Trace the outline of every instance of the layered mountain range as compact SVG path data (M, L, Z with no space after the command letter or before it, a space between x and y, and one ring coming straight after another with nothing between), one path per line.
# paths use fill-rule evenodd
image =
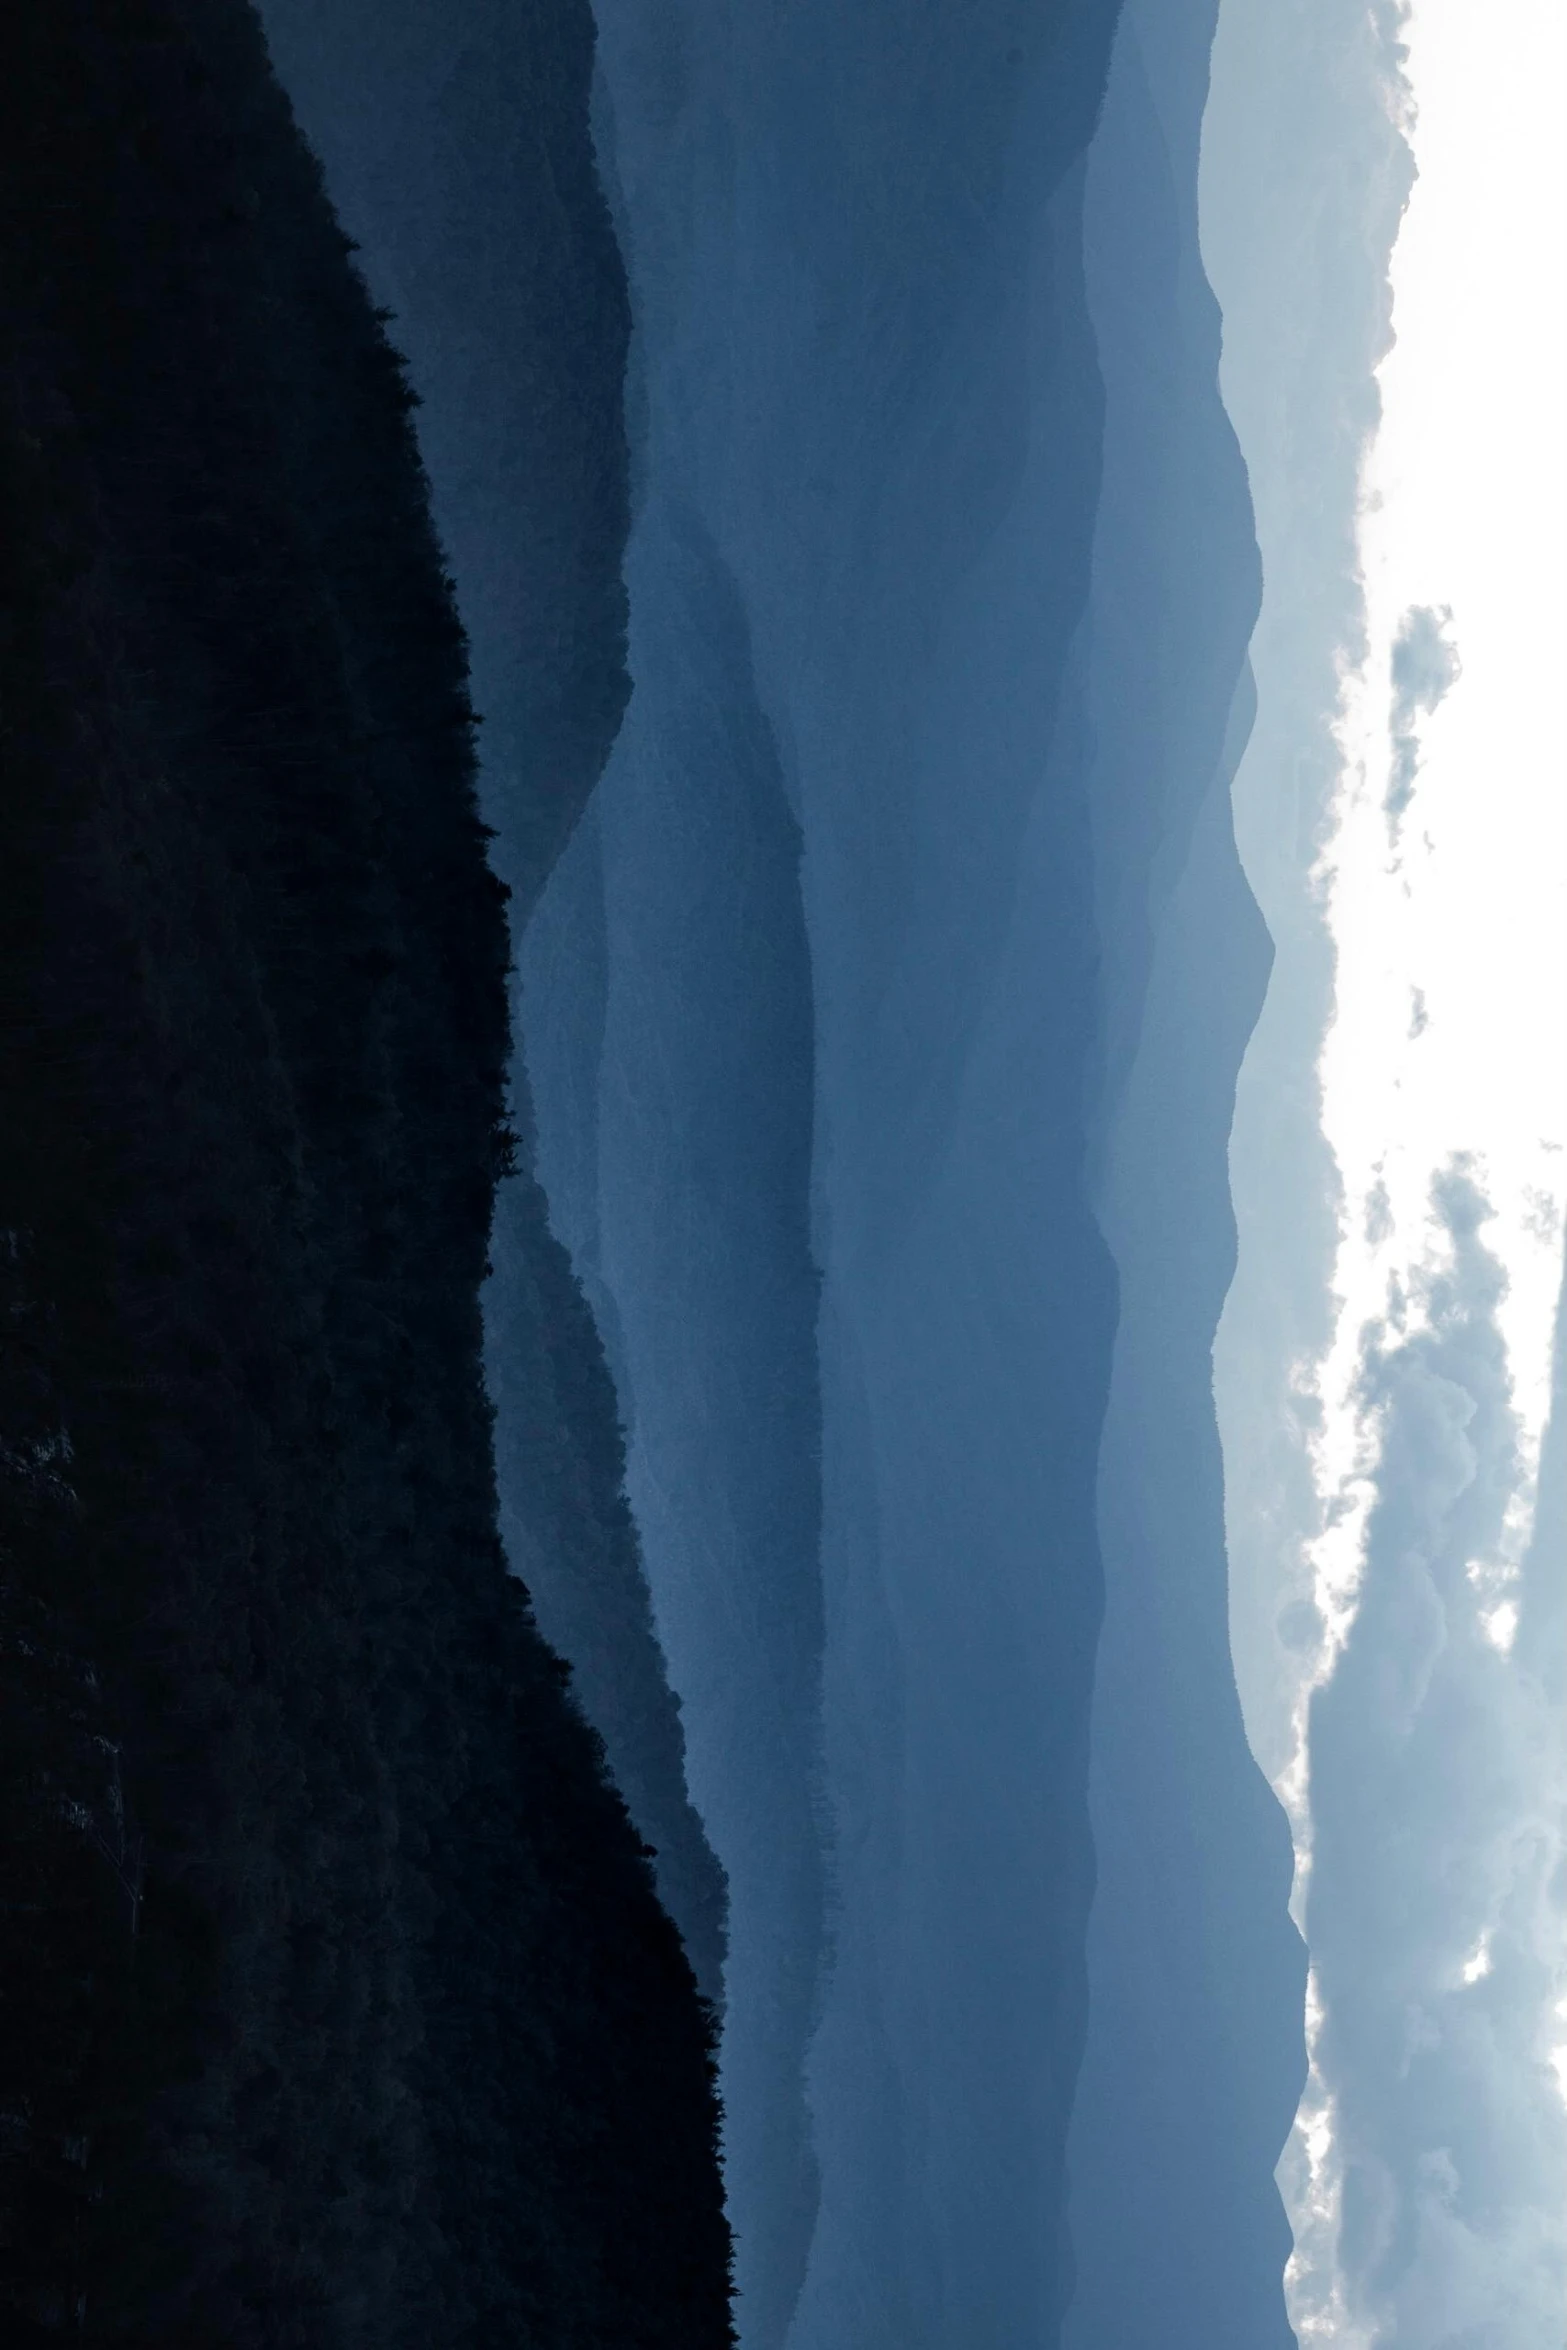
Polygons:
M602 778L522 941L522 1034L549 1214L594 1307L628 1435L627 1489L685 1743L686 1786L729 1883L722 2064L726 2177L746 2342L909 2344L1053 2338L1078 2279L1068 2339L1166 2342L1172 2304L1199 2338L1282 2339L1283 2221L1271 2175L1299 2086L1301 1973L1282 1820L1246 1755L1228 1660L1220 1477L1206 1363L1234 1252L1223 1161L1235 1071L1267 977L1267 941L1234 861L1226 793L1250 719L1245 654L1259 589L1245 478L1217 395L1217 316L1195 248L1196 167L1211 7L762 10L625 3L598 12L596 151L630 286L629 708ZM373 188L347 93L349 34L330 87L303 11L269 0L274 38L381 281L416 309L402 225L455 200L416 193L424 143L408 136ZM411 326L429 450L461 451L449 494L483 470L491 378L451 322ZM457 26L418 103L455 124L482 32ZM506 627L495 554L469 569L470 629ZM1186 2125L1209 2093L1239 2118L1210 2143ZM478 219L491 150L470 136L465 181Z

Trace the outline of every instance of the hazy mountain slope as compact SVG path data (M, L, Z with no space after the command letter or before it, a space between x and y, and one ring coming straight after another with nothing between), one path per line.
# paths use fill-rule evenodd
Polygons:
M1156 0L1131 0L1088 175L1089 296L1106 387L1105 469L1087 637L1106 1060L1095 1150L1097 1206L1119 1273L1121 1313L1100 1463L1099 1519L1107 1592L1094 1707L1092 1813L1099 1880L1089 1941L1090 2029L1069 2153L1078 2284L1064 2340L1160 2350L1233 2341L1288 2344L1281 2276L1290 2241L1273 2175L1303 2075L1304 1955L1286 1914L1292 1862L1283 1818L1246 1749L1229 1656L1222 1478L1212 1400L1211 1342L1235 1260L1225 1161L1237 1070L1266 985L1270 946L1235 856L1228 788L1256 706L1244 660L1260 586L1244 472L1217 390L1218 317L1195 246L1196 150L1214 16Z
M821 1296L825 1745L834 1895L830 1963L805 2087L823 2183L792 2339L838 2343L1010 2340L1057 2305L1061 2146L1082 2019L1087 1704L1097 1595L1092 1462L1114 1307L1079 1173L1094 1011L1087 821L1061 679L1085 598L1097 457L1097 382L1080 292L1074 160L1091 130L1112 11L789 11L615 7L601 13L602 122L633 291L640 506L631 563L633 709L595 814L594 870L603 877L608 1018L595 1110L584 1113L590 1027L537 1087L542 1157L563 1231L591 1232L625 1343L615 1346L654 1596L688 1714L694 1788L732 1877L735 1939L724 2055L727 2165L745 2338L772 2344L789 2328L802 2255L794 2129L735 2089L762 2077L764 1997L790 1961L796 1919L758 1879L738 1790L804 1817L812 1720L763 1747L724 1687L698 1697L677 1656L732 1652L748 1686L765 1686L769 1599L795 1655L811 1597L754 1536L726 1551L736 1502L809 1487L808 1427L788 1419L725 1437L732 1361L760 1359L759 1284L726 1295L714 1268L758 1259L752 1234L795 1232L787 1297L812 1299L802 1209L810 1198ZM764 1162L747 1135L780 1106L776 1065L723 1084L720 1037L770 1032L789 972L730 876L749 785L752 695L800 826L808 968L790 982L815 1031L813 1158ZM697 1163L727 1169L692 1232L651 1211L640 1188ZM544 899L527 987L565 992L567 918ZM689 981L712 905L746 930L711 969L712 1001ZM658 797L616 780L637 743L658 745ZM744 630L720 630L700 578L732 581ZM599 885L572 851L557 878L577 906ZM730 1585L697 1608L693 1561L719 1561ZM692 1324L693 1268L707 1265L705 1319Z

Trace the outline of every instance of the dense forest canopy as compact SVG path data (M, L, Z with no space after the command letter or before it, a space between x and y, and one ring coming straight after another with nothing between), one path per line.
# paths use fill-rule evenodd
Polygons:
M146 2345L721 2344L730 2338L709 2017L618 1797L500 1549L479 1304L496 1185L518 1161L505 1109L507 918L477 809L463 637L430 523L404 379L241 0L56 0L0 18L0 571L0 1523L0 2301L9 2342L84 2336ZM556 1365L561 1451L592 1450L613 1485L620 1443L605 1385ZM507 1214L544 1227L525 1166Z

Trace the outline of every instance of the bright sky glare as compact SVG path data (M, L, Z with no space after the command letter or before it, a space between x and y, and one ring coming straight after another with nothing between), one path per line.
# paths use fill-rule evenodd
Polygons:
M1392 259L1396 344L1379 370L1383 422L1364 466L1359 536L1369 653L1343 680L1337 825L1320 872L1337 959L1336 1011L1320 1062L1323 1125L1344 1184L1331 1354L1303 1374L1325 1407L1313 1463L1327 1527L1311 1551L1317 1600L1329 1632L1317 1679L1331 1670L1354 1615L1379 1431L1356 1393L1365 1326L1413 1295L1444 1246L1432 1203L1433 1177L1463 1157L1495 1211L1484 1238L1509 1278L1500 1316L1529 1471L1544 1427L1567 1195L1567 364L1567 151L1559 121L1567 74L1567 13L1558 0L1416 0L1405 26L1417 180ZM1287 2289L1300 2338L1352 2350L1375 2339L1351 2322L1336 2279L1337 2192L1331 2099L1315 2068L1281 2175L1297 2236ZM1401 816L1385 805L1396 758L1389 679L1394 645L1411 610L1428 612L1455 653L1457 674L1436 707L1413 712L1419 769ZM1532 1474L1519 1491L1498 1554L1471 1564L1474 1606L1494 1646L1506 1655L1518 1620L1511 1593L1531 1522ZM1311 1843L1305 1688L1300 1695L1296 1760L1281 1786L1297 1838L1297 1913L1306 1915ZM1561 2008L1541 2017L1542 2054L1561 2032ZM1489 1966L1489 1940L1475 1952L1473 1981Z

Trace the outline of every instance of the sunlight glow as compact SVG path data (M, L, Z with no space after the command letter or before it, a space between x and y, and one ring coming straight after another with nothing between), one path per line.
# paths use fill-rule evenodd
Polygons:
M1491 1937L1488 1931L1481 1938L1475 1949L1465 1961L1461 1970L1461 1981L1465 1987L1470 1987L1486 1979L1492 1971Z

